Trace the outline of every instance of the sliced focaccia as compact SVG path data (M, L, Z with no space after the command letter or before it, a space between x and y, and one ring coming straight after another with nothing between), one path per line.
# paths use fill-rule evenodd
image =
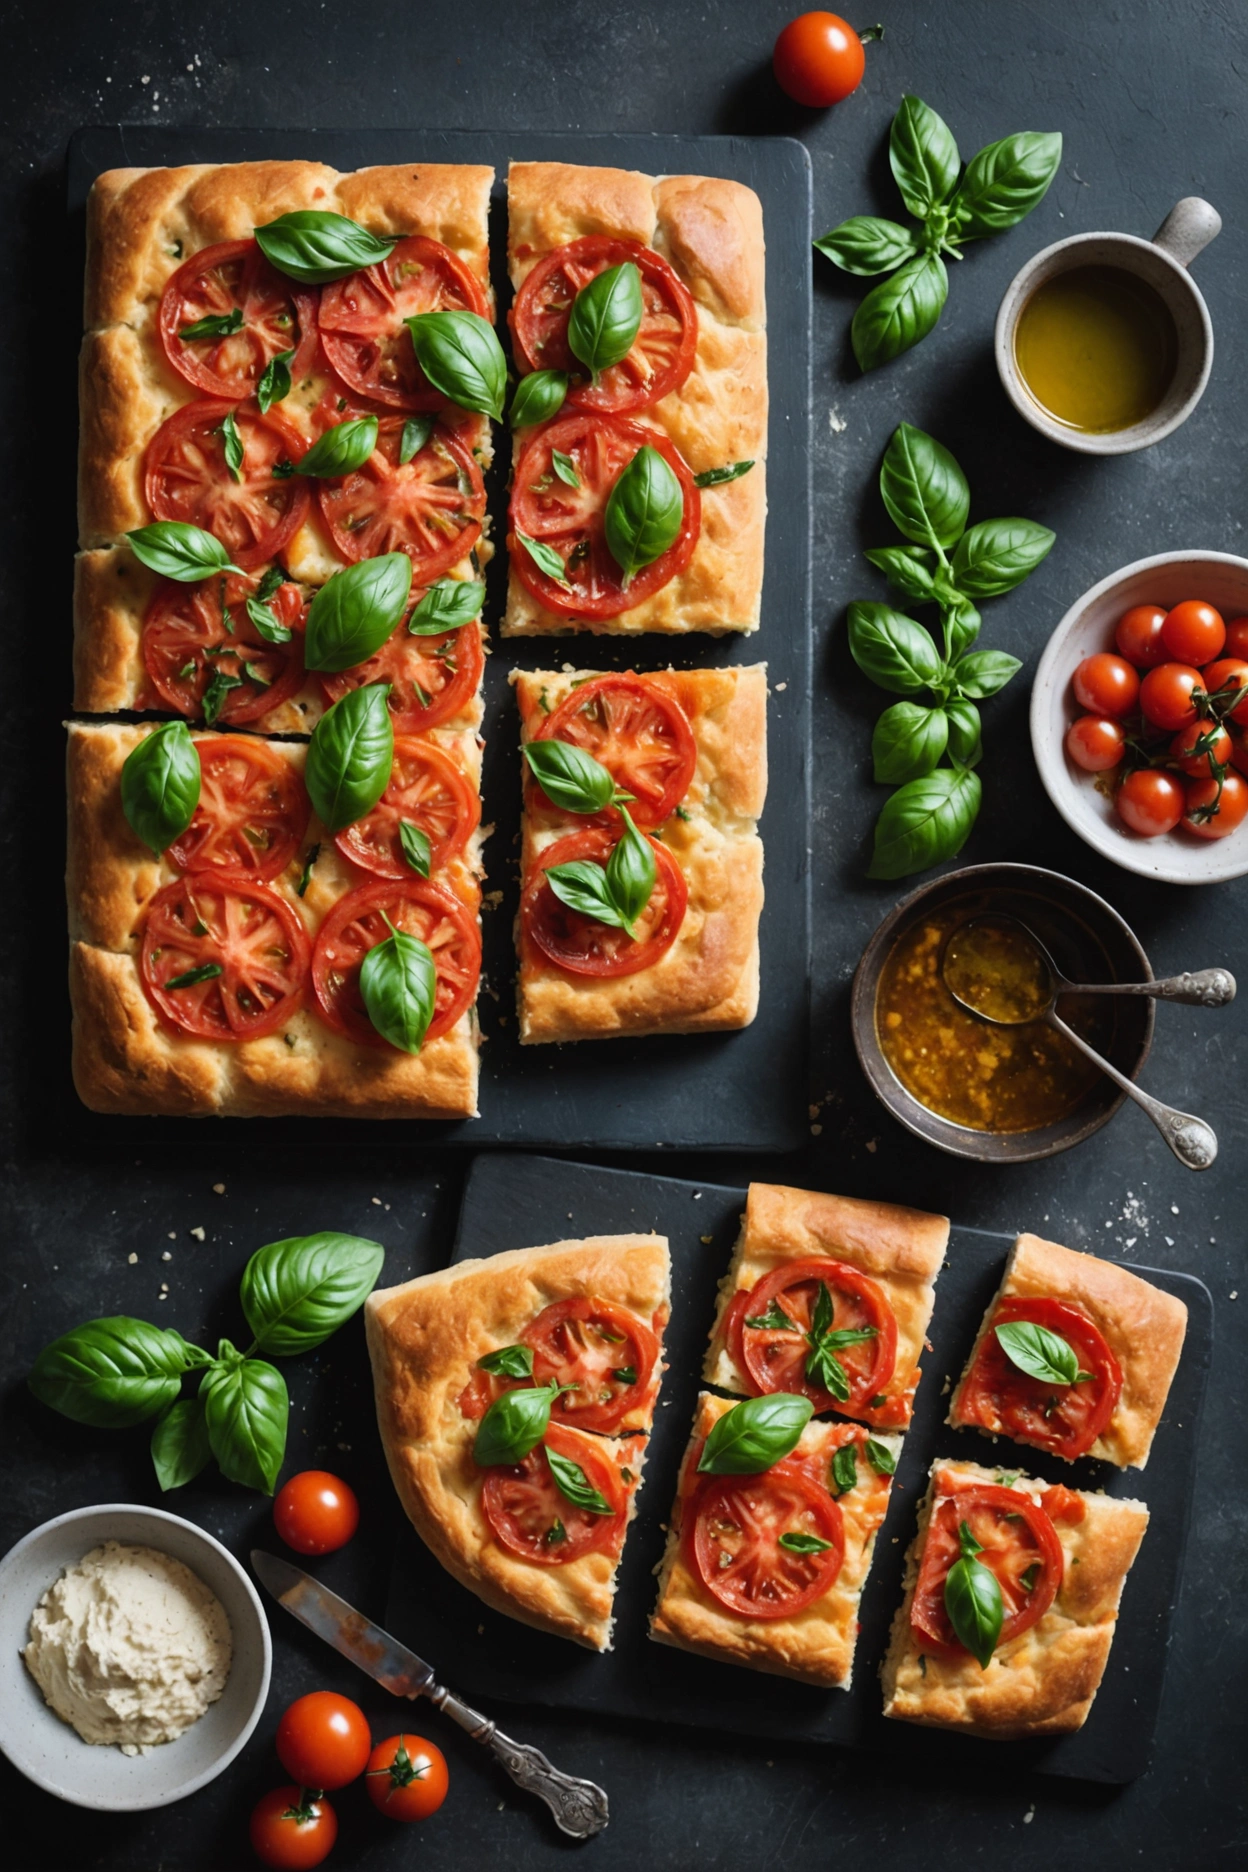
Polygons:
M662 1371L662 1337L669 1311L670 1261L664 1237L623 1235L564 1242L467 1261L369 1297L365 1314L380 1432L392 1478L412 1525L449 1573L494 1609L599 1651L610 1646L616 1572L634 1502ZM516 1405L544 1386L568 1386L550 1402L548 1425L514 1460L477 1461L492 1425L509 1434Z
M733 1392L794 1391L811 1397L817 1411L834 1410L880 1427L904 1428L910 1421L935 1284L948 1243L948 1219L892 1204L757 1183L751 1185L732 1262L722 1283L703 1375L708 1382Z
M1149 1513L1143 1502L1078 1491L968 1463L937 1461L907 1560L905 1598L895 1617L890 1647L882 1668L885 1716L999 1740L1071 1732L1083 1726L1104 1674L1125 1581L1147 1528ZM993 1619L984 1620L984 1596L961 1578L945 1589L953 1567L985 1567L997 1582L1001 1619L994 1639ZM961 1611L962 1638L951 1607L962 1607L973 1592L980 1608L976 1625Z
M1124 1467L1144 1468L1180 1357L1188 1322L1184 1303L1123 1267L1024 1233L1017 1240L952 1401L948 1423L1010 1438L1072 1461L1087 1454Z

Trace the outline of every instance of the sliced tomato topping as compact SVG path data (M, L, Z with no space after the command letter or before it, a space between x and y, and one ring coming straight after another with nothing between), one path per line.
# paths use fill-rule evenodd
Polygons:
M352 391L388 407L411 411L437 409L445 401L431 386L417 362L406 318L434 311L467 310L487 318L490 311L484 291L467 265L442 243L420 235L399 239L386 261L366 267L322 289L318 322L325 353L335 370Z
M518 293L508 320L523 370L553 369L579 374L568 393L567 403L582 409L619 412L644 409L682 386L694 365L698 329L697 309L692 297L669 263L653 250L639 242L598 235L581 238L550 253L535 265ZM576 294L599 273L630 260L640 271L643 309L637 338L624 360L600 373L598 384L591 384L568 342L568 319Z
M310 808L303 782L274 746L255 737L222 735L195 740L201 771L200 798L190 826L167 850L168 861L183 872L224 870L262 882L278 876L295 856L306 829Z
M480 538L485 507L485 491L480 469L471 451L439 423L426 443L406 464L398 461L406 419L397 415L380 417L377 443L367 463L342 479L320 481L317 492L322 514L339 554L352 562L396 551L406 552L413 562L415 583L428 586L464 559Z
M638 826L657 827L685 797L694 774L698 752L685 711L657 678L630 673L602 675L579 685L537 728L541 738L558 739L582 748L609 770L619 789L635 796L629 810Z
M640 604L681 572L692 557L700 531L700 496L687 465L671 441L659 431L615 417L585 411L559 417L536 431L516 466L510 505L511 536L507 539L513 569L531 595L547 610L594 620L616 616ZM616 481L641 447L657 448L677 475L684 498L683 522L675 543L624 585L622 571L608 549L604 528L605 508ZM564 583L542 570L516 535L522 533L556 553L564 565ZM572 487L553 468L553 451L568 456L578 483Z
M331 703L356 687L384 680L391 685L387 702L395 734L408 737L458 716L475 694L485 666L479 623L475 622L437 636L412 635L401 623L372 658L345 671L319 678L326 698Z
M895 1373L897 1339L897 1320L881 1288L860 1270L831 1259L783 1263L761 1279L747 1295L737 1295L727 1320L730 1352L757 1394L785 1391L808 1395L818 1412L833 1409L854 1414L867 1409L872 1398L882 1394ZM870 1332L870 1338L832 1348L849 1382L849 1398L841 1400L807 1377L806 1366L813 1349L808 1338L821 1285L826 1288L833 1310L830 1331ZM780 1313L792 1324L780 1324Z
M302 435L274 408L263 417L254 404L235 404L222 400L200 400L179 408L162 424L150 442L145 459L145 498L156 520L186 522L212 533L227 549L233 562L244 570L254 570L281 554L304 520L311 497L304 478L283 472L306 452ZM237 482L227 464L222 424L232 414L244 452Z
M294 910L269 887L223 873L203 872L176 880L151 899L144 922L140 955L140 977L149 999L166 1020L186 1034L217 1041L240 1041L258 1038L279 1028L301 1005L310 952L308 933Z
M655 1334L629 1311L612 1303L583 1296L549 1304L522 1334L522 1340L534 1353L533 1384L557 1383L577 1387L559 1396L552 1408L552 1417L585 1430L607 1433L617 1430L627 1415L645 1399L660 1348Z
M599 828L577 832L554 843L543 852L525 882L521 903L522 935L548 960L574 974L602 977L626 976L654 966L674 943L686 913L688 894L685 878L674 858L663 845L655 843L656 881L649 901L636 923L637 938L564 905L556 896L544 874L552 867L578 860L592 860L605 866L618 839L615 831Z
M1046 1489L1041 1499L1043 1508L1051 1520L1074 1526L1086 1518L1086 1503L1079 1493L1059 1484Z
M686 1552L704 1587L728 1610L747 1619L773 1620L798 1614L830 1589L838 1577L844 1558L844 1529L841 1511L826 1489L813 1480L800 1462L787 1458L761 1474L744 1476L708 1476L699 1480L685 1509ZM811 1537L828 1545L815 1551L797 1551L781 1544L784 1535Z
M261 377L273 357L293 350L288 369L295 382L311 368L317 345L317 292L301 289L272 267L253 238L214 244L191 256L169 279L160 302L157 331L168 363L201 393L235 403L255 395ZM225 320L236 329L187 337L185 332L207 319Z
M1063 1581L1064 1556L1056 1530L1044 1508L1023 1492L993 1485L973 1484L958 1488L936 1502L929 1523L910 1615L912 1628L922 1650L937 1656L968 1655L955 1634L944 1603L944 1585L951 1567L961 1556L959 1529L965 1521L982 1549L975 1557L995 1574L1001 1587L1004 1617L997 1649L1035 1625L1052 1604Z
M626 1528L629 1489L599 1441L552 1423L544 1439L519 1464L491 1467L484 1474L481 1501L483 1511L498 1544L529 1563L552 1566L566 1564L588 1553L614 1548L618 1552ZM578 1464L612 1509L610 1514L596 1514L574 1505L557 1486L546 1455L547 1449Z
M302 625L304 601L299 587L288 580L266 601L275 618L294 633L288 643L271 643L262 637L247 614L246 599L258 590L260 578L226 575L191 585L160 579L149 604L142 631L141 652L149 679L160 702L190 719L203 714L206 702L214 722L235 725L257 720L298 693L304 680Z
M1050 1298L1007 1297L999 1302L959 1397L959 1416L993 1434L1001 1434L1072 1459L1089 1451L1108 1424L1122 1392L1122 1369L1098 1327L1078 1307ZM1066 1339L1074 1348L1080 1368L1093 1376L1069 1386L1052 1385L1022 1372L1008 1357L992 1329L1013 1320L1038 1324Z
M464 848L480 820L481 802L475 787L451 755L430 741L413 737L396 737L390 780L380 801L369 813L336 835L336 845L347 859L382 878L408 879L413 868L407 863L402 842L402 825L408 822L429 838L431 870L444 865Z
M381 1048L390 1046L371 1024L359 988L359 968L368 951L391 934L390 925L424 942L433 954L436 970L435 1010L424 1040L427 1044L448 1031L474 1002L480 973L481 939L477 922L462 902L448 891L418 878L400 882L383 881L361 887L340 901L326 918L317 936L312 959L312 980L318 1008L327 1025L348 1040Z

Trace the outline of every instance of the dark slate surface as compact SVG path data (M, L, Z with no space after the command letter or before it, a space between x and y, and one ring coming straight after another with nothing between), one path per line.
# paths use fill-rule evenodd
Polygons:
M1245 517L1244 93L1248 27L1240 9L1185 0L1093 9L1075 0L970 0L944 8L892 0L860 94L827 117L786 106L770 85L766 51L789 7L755 0L617 7L576 3L308 6L305 0L193 9L64 0L10 12L0 75L0 187L7 240L0 406L6 447L0 571L6 807L0 818L9 899L0 987L6 1099L3 1336L5 1403L1 1544L67 1507L108 1497L154 1500L142 1438L77 1432L27 1402L20 1383L38 1347L77 1319L124 1308L164 1318L192 1336L232 1330L237 1271L257 1243L314 1226L370 1228L389 1245L391 1277L439 1265L450 1253L461 1164L417 1151L299 1149L232 1158L209 1128L156 1155L68 1146L60 887L60 720L68 692L73 368L78 286L63 257L64 146L83 122L768 133L797 134L812 152L818 229L857 211L895 213L884 136L900 93L915 90L947 115L965 150L1019 128L1061 128L1067 157L1050 197L1023 227L974 251L956 268L940 330L887 372L856 380L846 330L860 288L818 262L815 272L815 714L813 1134L805 1150L758 1172L947 1209L965 1226L1039 1229L1071 1244L1196 1272L1214 1292L1218 1331L1185 1586L1175 1621L1154 1768L1121 1794L1038 1779L1011 1768L907 1771L849 1753L660 1729L653 1724L506 1710L514 1727L614 1794L612 1827L583 1857L599 1868L785 1868L855 1859L886 1867L1008 1864L1024 1872L1073 1863L1211 1869L1243 1858L1248 1500L1241 1423L1248 1396L1241 1174L1248 1109L1241 1078L1246 1004L1217 1015L1162 1008L1148 1084L1218 1121L1223 1157L1204 1179L1190 1178L1132 1110L1066 1160L995 1173L940 1156L891 1125L862 1083L847 1040L848 985L862 942L902 889L860 881L875 802L865 758L875 696L853 676L844 644L844 604L884 589L856 555L890 536L873 487L880 449L899 418L930 428L958 452L970 476L976 517L1017 510L1056 527L1059 546L1026 588L988 608L985 638L1034 661L1062 610L1106 570L1151 550L1240 544ZM990 330L1001 291L1030 252L1069 231L1112 226L1147 235L1184 193L1206 194L1228 225L1197 266L1219 347L1206 399L1184 430L1150 454L1097 464L1045 444L1010 412L991 365ZM0 1768L10 1855L17 1865L138 1871L246 1866L245 1811L279 1776L270 1737L285 1701L322 1683L355 1689L378 1726L392 1713L314 1641L279 1627L272 1707L239 1766L181 1809L109 1821L58 1807ZM1159 970L1243 960L1244 885L1183 892L1132 879L1095 860L1043 802L1026 743L1027 673L987 709L986 807L966 854L1049 863L1106 892L1135 926ZM435 1727L451 1758L453 1790L443 1814L412 1840L344 1796L337 1865L537 1868L566 1863L567 1844L462 1741ZM396 1517L374 1443L358 1325L295 1371L292 1458L338 1466L364 1489L370 1533L326 1566L326 1576L373 1613L382 1610ZM177 1504L242 1550L268 1527L263 1505L207 1480ZM659 1157L653 1168L722 1181L724 1163Z

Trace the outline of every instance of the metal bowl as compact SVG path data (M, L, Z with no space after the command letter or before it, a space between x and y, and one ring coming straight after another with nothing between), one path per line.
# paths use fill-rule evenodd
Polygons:
M884 1055L876 1029L875 1003L882 970L897 940L923 915L963 897L976 906L1011 911L1034 926L1068 979L1140 981L1154 979L1148 956L1126 923L1105 899L1075 881L1039 867L1001 863L966 867L925 884L896 906L880 925L863 952L853 983L851 1016L855 1046L865 1075L887 1110L918 1137L955 1156L990 1163L1026 1162L1055 1155L1087 1139L1116 1113L1127 1096L1103 1075L1076 1107L1061 1120L1033 1130L1005 1133L980 1132L950 1121L924 1107L897 1078ZM1155 1004L1151 999L1115 998L1112 1036L1103 1051L1126 1076L1136 1079L1148 1056L1154 1031Z

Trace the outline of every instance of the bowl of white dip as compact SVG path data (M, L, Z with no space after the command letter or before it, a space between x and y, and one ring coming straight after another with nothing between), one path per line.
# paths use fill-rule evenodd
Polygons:
M220 1542L192 1523L162 1510L127 1504L109 1504L72 1511L35 1528L0 1560L0 1749L23 1774L50 1793L82 1807L112 1811L142 1810L180 1800L216 1778L243 1748L263 1709L270 1681L271 1645L268 1624L256 1591L240 1565Z

